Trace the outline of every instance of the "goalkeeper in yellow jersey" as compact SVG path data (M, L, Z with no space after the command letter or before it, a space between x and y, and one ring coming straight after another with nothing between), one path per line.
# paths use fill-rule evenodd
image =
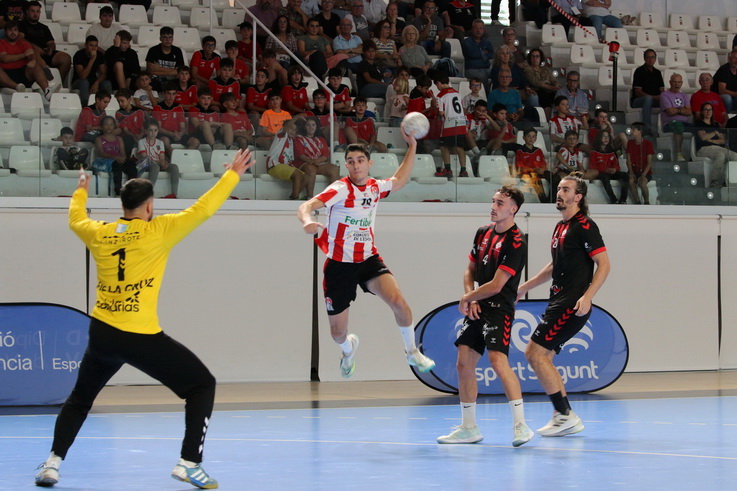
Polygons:
M181 212L154 217L153 185L146 179L131 179L121 190L123 217L109 224L88 218L86 209L89 181L83 172L69 206L69 225L91 252L97 267L97 293L89 330L89 342L82 361L74 389L62 407L56 422L50 457L39 468L34 481L39 486L51 487L59 481L59 464L65 458L97 395L113 375L126 363L153 377L186 401L185 430L180 459L172 471L172 477L204 489L218 488L218 484L201 467L203 445L213 406L216 380L194 353L164 333L159 325L157 310L158 297L170 251L176 244L217 211L238 183L240 177L256 161L249 150L240 150L218 182L194 204Z

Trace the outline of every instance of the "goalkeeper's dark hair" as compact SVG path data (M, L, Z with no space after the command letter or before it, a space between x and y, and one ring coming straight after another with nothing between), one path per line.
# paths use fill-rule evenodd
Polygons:
M140 178L135 178L127 181L123 186L120 193L122 205L125 210L134 210L144 204L149 199L153 197L153 185L149 180Z

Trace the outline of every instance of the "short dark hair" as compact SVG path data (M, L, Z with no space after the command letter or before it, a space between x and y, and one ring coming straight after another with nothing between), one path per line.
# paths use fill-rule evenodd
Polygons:
M103 89L99 89L95 94L95 99L97 100L101 100L105 98L112 98L112 95L107 91Z
M104 5L106 6L101 7L99 13L100 18L103 14L105 14L114 15L114 11L112 7L108 5Z
M570 129L566 131L564 135L564 139L566 139L570 136L574 136L578 137L578 131L576 130Z
M28 11L30 7L34 6L38 7L43 8L42 4L39 2L34 0L27 3L25 10Z
M208 43L211 42L215 43L217 42L215 38L212 36L208 35L208 36L203 37L201 43L203 46Z
M230 93L226 93L221 96L220 101L221 105L231 100L235 100L235 95L236 94L228 92Z
M173 35L174 33L174 31L172 27L168 26L163 26L160 30L160 36L169 35Z
M68 127L63 127L60 131L60 136L69 135L74 135L74 131L72 128Z
M432 81L430 79L426 74L421 74L423 75L418 76L416 80L416 85L419 87L429 87L432 85Z
M525 137L533 132L536 136L538 132L534 127L528 127L523 133L523 137Z
M370 152L366 146L362 144L357 143L353 143L348 145L345 152L345 159L350 152L362 152L370 160Z
M273 98L277 97L281 98L281 94L280 91L272 91L270 92L269 93L269 99L273 99Z
M172 81L167 83L166 83L163 88L162 92L177 91L178 93L179 89L179 88L176 82Z
M355 104L360 103L367 104L368 102L366 98L361 96L359 96L355 98L353 103L355 107Z
M363 44L362 48L364 52L367 50L372 49L375 51L377 50L377 46L374 41L368 40L363 43Z
M221 58L219 63L220 67L220 68L227 67L233 68L234 67L234 63L232 59L225 57L226 58Z
M608 112L602 107L600 107L595 110L594 115L595 118L599 116L602 112Z
M640 122L634 122L636 123L632 123L631 126L632 129L636 129L642 133L644 132L645 127L646 127L644 123Z
M228 40L227 42L226 40L225 47L226 51L232 48L238 48L238 44L237 41L233 40Z
M343 69L338 67L334 67L328 71L328 77L340 77L342 78L344 73Z
M125 210L134 210L144 204L149 199L153 197L153 186L149 180L140 178L135 178L127 181L121 189L120 194L122 205Z
M496 113L500 111L501 110L507 110L507 106L503 104L499 103L495 103L492 107L492 113Z
M554 98L554 107L557 107L563 100L567 100L569 99L565 96L561 95Z
M116 33L116 34L120 39L122 41L132 41L132 36L130 32L125 30L121 30Z
M118 97L124 97L129 99L133 96L133 92L130 90L126 88L121 88L116 91L115 95L116 99Z
M515 203L518 209L518 212L525 200L524 195L520 190L513 186L509 185L505 185L495 191L512 199Z
M178 74L182 72L191 72L190 67L187 65L184 65L177 67L177 72Z
M485 100L481 99L480 99L476 101L474 105L474 108L479 107L487 107L487 103Z
M95 42L99 42L98 38L96 36L92 35L88 35L85 39L85 44L87 44L94 41Z
M6 31L13 28L18 28L18 22L14 20L7 20L4 25L4 28Z
M433 76L433 80L437 83L445 84L449 84L449 77L447 73L441 71L437 71Z
M207 95L212 96L212 90L207 87L201 87L200 89L199 87L197 94L198 98L202 96Z
M323 89L319 88L313 91L313 100L317 97L327 97Z
M157 126L155 127L160 128L160 124L159 121L153 118L150 118L146 123L144 127L147 128L148 128L153 125L153 126Z
M239 29L251 29L252 31L253 27L252 24L249 22L242 22L242 23L238 25Z

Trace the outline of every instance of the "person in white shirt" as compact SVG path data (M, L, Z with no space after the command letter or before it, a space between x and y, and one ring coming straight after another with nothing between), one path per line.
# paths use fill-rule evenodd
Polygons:
M121 25L113 22L114 13L112 7L107 6L100 8L99 15L100 22L92 25L87 31L86 36L94 35L98 40L98 50L103 53L109 48L114 45L115 36L118 31L123 30Z

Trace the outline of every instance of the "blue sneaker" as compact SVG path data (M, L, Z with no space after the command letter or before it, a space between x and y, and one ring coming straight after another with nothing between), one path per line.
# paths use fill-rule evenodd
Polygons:
M59 477L58 467L55 467L44 462L37 467L38 471L35 476L35 485L42 487L51 487L58 483Z
M187 482L200 489L214 489L218 488L218 482L210 477L199 463L194 467L187 467L178 463L174 468L171 473L172 478L180 481Z

